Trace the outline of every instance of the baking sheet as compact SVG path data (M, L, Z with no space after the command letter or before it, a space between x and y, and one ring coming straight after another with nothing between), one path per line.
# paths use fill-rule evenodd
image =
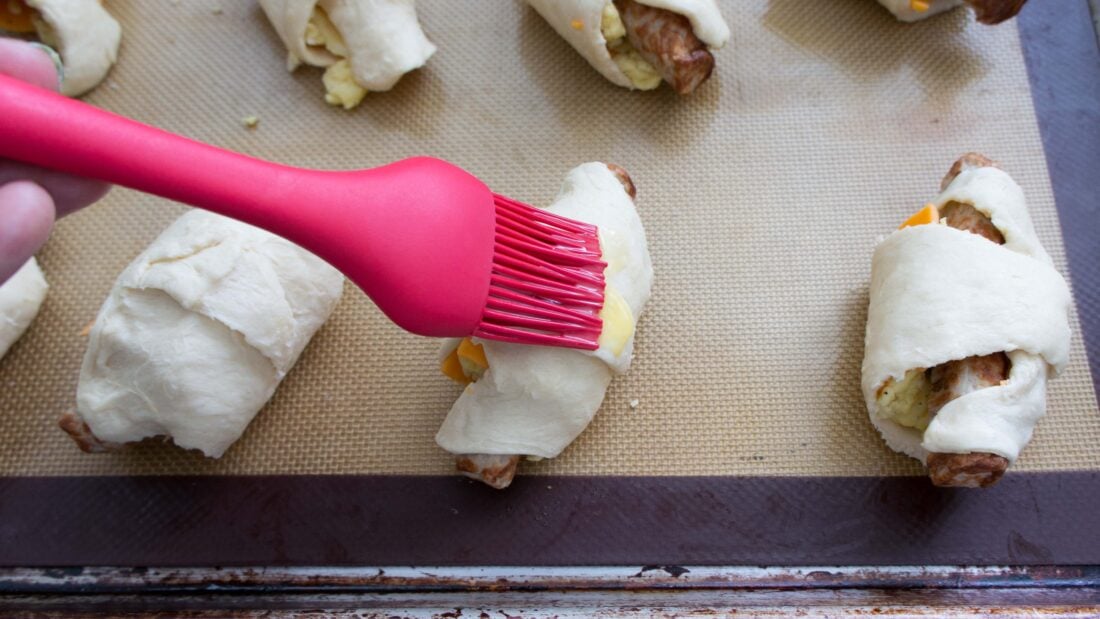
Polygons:
M308 461L299 456L287 474L267 476L225 474L224 464L213 464L200 475L179 475L186 468L173 461L163 475L129 474L149 470L144 448L119 457L109 470L126 472L121 476L0 476L0 565L45 566L117 565L121 566L394 565L701 565L1007 565L1096 565L1100 560L1100 472L1088 469L1087 460L1074 455L1083 470L1014 471L994 487L979 492L932 488L923 475L858 477L846 470L840 477L811 474L791 477L769 473L767 462L759 476L699 475L681 476L662 470L646 476L563 474L542 476L543 464L520 477L507 492L497 492L472 481L453 476L445 460L439 475L315 474L293 473L330 462L330 454L315 455ZM710 166L701 171L683 170L693 181L665 178L674 190L697 184L689 200L653 185L650 191L664 197L648 209L691 209L696 201L748 211L735 215L761 227L799 224L797 239L800 246L818 230L809 230L795 214L819 215L826 209L814 210L818 199L837 207L857 223L883 208L897 209L898 197L924 201L936 184L917 179L915 170L883 169L879 176L863 167L879 171L880 163L863 155L852 164L830 161L836 150L824 151L822 143L799 116L760 125L774 99L787 104L790 99L775 91L760 65L783 59L779 56L761 57L786 47L776 44L761 27L776 35L819 30L817 43L805 35L784 44L801 50L801 59L781 62L777 73L796 96L833 96L822 79L812 93L800 85L818 71L863 65L877 67L877 73L860 78L860 70L838 83L874 98L880 90L909 83L901 72L922 82L906 91L920 100L912 106L923 110L953 91L983 95L948 104L952 115L962 114L973 122L1006 110L1014 115L1028 105L1020 99L1029 86L1018 66L993 89L950 77L953 72L974 73L957 65L964 61L957 38L986 64L999 61L986 54L1005 53L1004 48L982 38L995 31L978 28L957 15L951 24L935 21L918 26L923 34L915 35L870 11L871 1L849 0L830 3L812 26L795 3L723 4L724 11L736 18L734 48L722 53L722 97L735 96L735 110L719 122L736 126L735 136L748 146L759 131L791 150L739 153L735 144L722 149L723 161L700 156L692 161ZM1094 176L1100 159L1100 62L1086 5L1072 0L1030 3L1018 21L1019 32L994 35L1008 37L1001 45L1022 43L1034 108L1063 231L1087 348L1090 352L1094 386L1100 373L1100 244L1100 222L1095 215L1100 196ZM542 41L542 61L525 52L534 72L541 62L561 62L570 69L553 65L536 73L530 83L545 86L524 101L546 98L542 108L570 109L573 115L591 113L564 94L581 79L587 97L600 83L598 76L585 83L586 67L563 45L542 33L538 18L519 16L513 23L524 38L515 49L527 49L532 41ZM615 121L617 129L589 128L607 139L622 140L621 131L644 132L645 142L671 144L670 135L686 131L682 114L695 115L694 103L659 98L643 105L633 101L639 95L612 90L616 99L596 109L598 118ZM238 80L224 75L213 81L209 76L226 70L241 74L240 62L228 68L220 56L208 67L197 66L172 76L167 92L187 91L177 96L148 95L154 103L144 105L146 114L157 114L160 105L175 114L165 114L161 123L185 122L175 117L191 113L194 103L180 104L176 99L216 97L220 106L235 112ZM946 135L982 141L978 148L1010 147L1012 157L1030 162L1028 168L1040 181L1023 179L1023 171L1010 167L1036 202L1031 184L1042 181L1042 152L1006 127L980 135L959 119ZM406 349L380 360L378 356L390 349L374 340L369 344L384 351L364 353L365 365L345 370L349 374L366 375L375 382L362 381L355 387L363 402L378 402L374 410L388 410L414 396L363 387L385 386L394 374L378 364L399 361L411 353ZM493 111L466 129L479 135L492 131L478 124L509 115L505 108L495 108L498 92L489 92L485 101L476 85L444 80L439 86L413 92L449 92L448 105L463 109L476 103ZM115 231L156 211L135 202L115 209L112 220L96 229L106 245L135 253L155 234L157 225L141 233L147 237L130 238ZM709 284L699 291L702 299L723 298L717 309L728 331L751 315L757 324L769 322L743 303L743 294L712 289L733 276L718 277L713 270L697 280ZM497 151L437 144L437 148L453 148L484 169L483 156L523 173L523 181L540 187L537 192L552 193L557 181L546 181L544 169L514 162ZM378 108L358 122L370 128L371 145L388 143L404 132L423 131L424 116L381 120L387 112ZM674 321L684 341L655 340L651 346L673 360L688 357L684 342L702 339L691 335L700 327L715 331L716 317L684 323L680 312ZM637 176L640 168L653 175L671 164L634 152L618 142L602 146L575 131L574 142L624 157ZM232 39L235 28L221 28L212 4L200 7L190 18L201 26L190 33L189 41L206 45L209 38ZM300 104L317 103L320 89L314 78L296 77L277 89L276 101L302 93ZM944 136L913 137L921 176L940 163L923 160L957 154L935 152L930 143ZM671 238L687 233L702 234L707 230L692 219L678 218L676 212L663 217ZM817 178L824 170L851 175L862 170L859 182L847 190ZM775 185L779 181L788 182L804 170L816 170L817 181L803 186L824 196ZM565 148L536 126L521 128L540 137L534 144L551 154ZM843 113L830 109L827 135L843 140L856 130L842 131ZM425 16L431 37L471 18L464 14L444 22ZM224 121L222 143L257 137L233 132L232 114L210 121ZM737 402L686 392L682 393L728 411L742 410ZM747 387L739 375L723 375L711 374L726 392ZM362 429L368 417L346 419L345 432L382 434L387 429ZM858 365L841 365L839 357L823 363L836 370L834 377L858 376ZM1049 250L1058 243L1057 230L1049 219L1038 222ZM285 465L296 451L299 442L291 437L275 447ZM773 390L755 401L771 403L764 411L776 410L775 399L788 402L798 399ZM471 26L446 46L466 46L465 35L482 36L491 30ZM146 51L177 44L173 35L147 41ZM903 54L887 46L881 28L910 51ZM808 367L797 356L776 366L783 370ZM393 433L407 431L408 423L391 428L387 441L411 440ZM733 332L742 347L763 339L748 339L752 331ZM827 383L825 400L835 401L843 396L832 383ZM415 361L401 366L411 371L425 371L425 380L434 373ZM73 315L96 310L97 301L83 301L79 312L67 308ZM835 314L830 322L847 325L863 319ZM816 332L807 345L820 348L829 334ZM790 203L759 202L761 195L785 196ZM36 460L52 461L58 452L40 448ZM362 343L336 338L335 346L362 349ZM41 375L68 382L51 364ZM337 131L327 138L333 143L347 144L351 139ZM663 156L668 161L681 161L680 151L668 148ZM704 347L705 361L733 354L717 352ZM512 154L527 154L526 140L513 144ZM121 269L130 257L114 256L111 269ZM694 136L714 130L703 109L707 129L688 131ZM879 450L880 457L891 458L884 447L873 442L865 447ZM872 33L848 30L853 18ZM76 264L88 256L72 255L58 264ZM477 55L483 68L505 66ZM835 224L826 217L826 233L839 237ZM811 293L784 296L769 289L774 298L808 298ZM659 433L675 426L671 418L656 426ZM148 447L163 454L180 453L162 445ZM748 250L734 245L730 250L744 260ZM804 425L820 419L808 413L797 421ZM847 118L848 125L859 124L864 118L854 113ZM417 139L408 135L408 150L417 153ZM658 375L686 373L676 368L662 368ZM718 254L716 250L695 246L693 253ZM316 387L321 374L298 384ZM279 55L277 43L269 36L270 54ZM52 421L42 420L42 433L53 431ZM114 276L102 274L103 294ZM490 180L497 187L514 179L506 177ZM798 265L792 257L775 272ZM777 431L761 441L785 440ZM746 224L727 221L726 232ZM305 409L304 416L318 415L316 406ZM680 387L661 382L659 392ZM73 369L79 363L80 351L73 351ZM599 463L609 471L617 464L603 460ZM883 216L883 224L892 227L897 220ZM789 321L794 310L775 314ZM504 30L493 36L512 37L516 33ZM660 313L650 313L645 321L660 320ZM757 289L770 282L757 275ZM517 182L507 191L527 191ZM95 276L99 269L88 268L82 275ZM775 337L785 342L782 329L775 328ZM150 3L135 4L129 8L145 10ZM1064 267L1063 251L1052 251ZM28 409L48 408L33 400ZM668 454L652 453L647 457L668 459ZM479 8L505 6L484 1ZM308 365L300 365L291 378L304 372ZM622 113L607 109L608 105L623 106ZM1059 566L1051 574L1073 573ZM679 461L697 462L680 452ZM954 51L946 55L936 49L946 46ZM851 146L842 155L860 155ZM660 233L650 225L651 242ZM862 146L883 155L870 142ZM345 377L338 366L327 371ZM601 413L601 424L609 415L610 407ZM493 170L474 170L487 178ZM864 418L860 407L851 420ZM86 573L78 568L56 573ZM637 467L648 471L659 468L642 464ZM1087 434L1079 438L1082 445L1091 441ZM710 192L722 188L728 193L720 196ZM60 306L48 304L47 311L59 311ZM699 466L731 460L728 456ZM379 577L394 571L378 568ZM826 270L836 266L819 259ZM808 280L810 286L820 287L819 280ZM829 437L834 445L847 439ZM716 212L708 222L722 221ZM58 251L56 239L47 251ZM29 378L34 385L41 381L36 375ZM297 141L316 140L308 134ZM740 423L731 413L728 423ZM600 441L586 443L597 450ZM1027 127L1015 129L1032 136ZM859 199L859 212L850 207ZM969 110L974 102L987 104ZM206 92L214 85L222 92ZM664 286L659 279L658 300ZM800 170L788 170L792 161ZM400 97L400 90L385 96ZM697 439L708 445L709 436ZM562 167L576 163L571 157ZM773 380L786 380L781 372ZM25 450L23 462L32 460ZM840 340L831 344L841 351ZM493 25L495 17L481 22ZM889 183L906 183L901 189ZM68 403L71 394L58 399ZM989 153L1004 160L1005 154ZM832 281L839 277L829 269ZM797 425L785 431L801 431Z
M517 2L419 2L424 28L440 50L424 69L405 77L392 93L373 93L351 114L325 105L318 69L286 73L283 49L255 3L112 1L109 6L125 28L120 63L89 102L202 141L293 165L326 168L370 167L419 153L443 157L475 173L497 191L537 204L548 204L567 169L589 159L619 163L633 174L657 275L653 299L640 325L634 370L614 382L594 423L558 460L524 466L523 474L593 475L890 476L921 474L919 463L888 451L868 422L858 387L870 257L875 242L937 192L939 179L959 154L975 149L1001 162L1025 189L1039 236L1064 273L1065 255L1017 29L981 27L963 10L916 25L900 25L871 0L839 0L814 10L797 0L723 2L733 33L713 79L690 99L669 92L633 93L607 84L532 11ZM0 413L7 426L0 438L0 475L449 474L454 466L432 437L459 389L437 373L434 342L400 332L349 284L341 306L240 441L217 462L155 441L115 454L83 455L56 426L57 417L72 406L85 340L80 336L120 271L183 208L118 188L99 205L63 221L40 257L52 291L33 328L0 364ZM1100 470L1100 417L1079 330L1075 329L1070 367L1051 384L1048 413L1013 471ZM261 124L250 131L241 119L255 115Z

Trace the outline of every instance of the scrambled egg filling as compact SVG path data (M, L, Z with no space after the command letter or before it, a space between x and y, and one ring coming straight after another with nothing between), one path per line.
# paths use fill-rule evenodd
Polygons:
M340 60L327 68L322 78L326 91L325 99L328 104L341 106L348 111L358 105L367 94L367 90L355 82L350 62L347 58L350 54L343 37L321 7L315 7L306 28L305 41L309 46L322 47Z
M609 42L626 37L626 30L619 13L613 2L608 2L603 9L601 17L601 31L605 38Z
M360 104L368 91L355 82L350 64L347 59L342 59L325 70L322 80L326 89L325 101L332 105L341 105L345 110L349 110Z
M633 335L635 328L635 320L631 308L613 286L607 285L605 289L605 300L599 316L603 322L602 330L598 342L599 346L606 349L614 356L620 356Z
M0 0L0 30L23 34L35 32L35 11L28 6L24 0Z
M323 47L335 56L347 57L349 52L341 34L329 18L324 10L319 6L314 8L306 27L305 36L306 45L317 47Z
M880 417L891 420L901 425L922 431L927 428L931 420L928 404L931 388L931 384L923 368L917 368L908 371L899 382L889 378L880 389L876 399L878 407L877 413Z
M639 52L631 46L626 36L626 30L620 15L613 2L608 1L603 10L601 17L601 32L606 40L609 53L620 69L636 88L644 90L655 89L660 85L662 78L655 68L643 58Z

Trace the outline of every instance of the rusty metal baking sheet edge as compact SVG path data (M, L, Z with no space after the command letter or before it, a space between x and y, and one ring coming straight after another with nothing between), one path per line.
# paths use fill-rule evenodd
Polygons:
M424 567L341 567L145 568L0 568L0 594L85 593L239 593L312 591L330 593L418 591L422 592L523 590L528 591L560 590L767 589L800 588L829 589L856 588L897 589L1100 588L1100 566L1063 567L1051 566L1024 567L894 566L877 567L811 566L783 568L772 567L651 565L631 567L540 567L534 566L456 567L446 566Z
M569 568L537 567L390 567L210 568L158 569L79 568L69 569L0 569L0 612L99 613L139 612L168 617L183 611L189 616L283 616L307 610L312 616L399 617L701 617L734 615L741 617L834 616L888 615L902 617L985 617L991 614L1061 617L1093 617L1100 609L1100 568L1010 567L806 567L782 568L667 566Z

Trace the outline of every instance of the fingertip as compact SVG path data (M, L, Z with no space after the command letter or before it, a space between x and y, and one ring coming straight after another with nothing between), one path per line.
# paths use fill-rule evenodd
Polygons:
M67 179L62 183L57 183L58 187L50 191L54 200L56 217L60 218L91 205L97 202L109 193L111 185L91 179L73 177Z
M54 203L50 196L43 188L29 181L17 181L0 186L0 282L4 281L18 270L48 239L53 224L55 213Z
M57 91L59 87L59 77L53 60L47 52L30 43L13 39L0 38L0 74L7 75L50 90Z
M109 191L110 185L95 180L77 177L15 161L0 159L0 186L14 181L31 181L48 192L54 204L56 217L63 217L72 212L97 202Z

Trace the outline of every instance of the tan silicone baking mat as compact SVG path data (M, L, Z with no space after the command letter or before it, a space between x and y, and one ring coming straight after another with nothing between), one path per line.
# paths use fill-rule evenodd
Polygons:
M547 204L568 168L591 159L616 162L632 172L656 270L654 296L640 325L634 370L614 382L594 423L559 459L525 466L527 473L631 475L919 475L919 463L888 451L868 422L858 386L870 256L874 243L935 193L941 176L959 153L976 149L1000 161L1026 190L1038 233L1064 273L1064 252L1016 27L982 27L962 10L915 25L900 25L873 0L741 0L721 2L733 33L712 80L692 97L626 91L606 83L533 12L512 0L420 0L421 22L439 50L424 70L406 76L392 92L372 94L351 114L325 105L318 69L286 73L284 50L256 4L250 2L110 0L107 5L124 26L119 65L88 101L119 113L226 148L296 165L329 168L369 167L419 153L440 156L465 167L499 191L536 204ZM57 415L71 407L85 342L79 332L94 317L116 274L183 209L162 200L116 188L101 204L64 220L39 258L53 287L36 324L0 364L0 475L209 474L448 474L453 464L432 437L459 389L436 371L435 343L405 334L387 323L364 296L349 285L337 311L239 442L219 461L154 441L114 454L83 455L56 426ZM1074 335L1072 365L1050 387L1048 413L1016 470L1100 469L1100 416L1080 337ZM248 115L261 119L255 130L241 124Z

